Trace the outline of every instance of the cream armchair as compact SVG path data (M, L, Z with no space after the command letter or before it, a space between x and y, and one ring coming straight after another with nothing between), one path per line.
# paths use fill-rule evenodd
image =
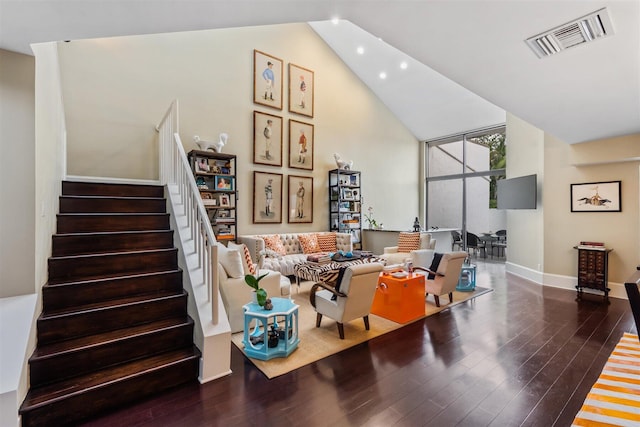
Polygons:
M429 266L431 262L435 250L436 240L431 238L431 233L420 232L420 240L419 249L408 251L410 252L399 252L399 246L385 247L383 249L383 253L380 258L384 259L387 265L404 263L408 260L412 261L413 265L424 266Z
M425 279L425 295L432 294L434 295L436 306L440 308L440 303L439 296L448 294L450 304L453 300L453 293L459 281L462 266L468 253L464 251L459 251L455 252L448 252L443 255L435 272L423 267L418 266L414 266L414 271L421 274L423 270L427 276ZM435 277L429 279L429 273Z
M368 263L355 265L346 268L340 281L335 289L322 282L314 284L311 290L310 297L311 303L317 312L316 327L320 327L321 320L324 315L336 320L340 338L344 340L344 323L362 317L365 325L365 329L369 331L369 322L368 318L377 286L378 278L383 267L381 263ZM323 290L316 292L320 286Z
M245 283L244 276L249 273L247 264L243 262L239 249L230 249L218 243L217 263L218 271L217 275L221 297L228 317L232 333L239 332L244 329L244 313L243 306L252 300L253 289ZM260 285L267 293L268 297L290 297L290 281L288 277L282 276L279 272L266 270L259 270L257 274L269 274L260 281ZM229 246L236 248L238 247L230 243Z

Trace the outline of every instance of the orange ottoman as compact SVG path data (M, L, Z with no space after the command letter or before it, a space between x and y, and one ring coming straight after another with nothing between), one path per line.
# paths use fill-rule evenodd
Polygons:
M410 274L406 277L401 278L397 278L389 274L381 273L378 280L378 284L371 309L371 313L399 323L406 323L421 317L425 316L425 276L420 274Z

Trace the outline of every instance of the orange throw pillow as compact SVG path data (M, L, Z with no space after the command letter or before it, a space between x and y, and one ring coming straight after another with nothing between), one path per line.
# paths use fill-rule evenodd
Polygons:
M400 232L398 240L398 252L402 252L406 253L419 249L420 245L420 233Z
M279 233L274 235L267 235L261 236L265 242L266 249L270 249L277 253L281 255L286 255L286 249L281 239Z
M322 251L318 243L317 234L313 233L311 234L299 234L298 239L304 254L312 254L317 253Z
M337 248L336 233L324 233L317 235L318 246L319 246L321 252L337 252Z

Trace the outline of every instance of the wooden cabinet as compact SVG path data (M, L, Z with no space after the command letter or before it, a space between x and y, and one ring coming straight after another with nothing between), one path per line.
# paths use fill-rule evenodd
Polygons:
M573 248L578 249L578 283L576 287L580 299L584 288L594 289L599 291L604 292L605 299L608 299L608 293L610 290L608 287L608 256L612 249L608 249L604 247L600 248L586 248L577 246Z
M360 188L361 173L357 171L339 169L329 170L329 214L330 222L329 227L330 231L349 233L352 235L352 240L354 249L362 249L361 240L362 223L361 212L361 193Z
M235 241L237 234L237 209L236 155L220 153L209 151L193 150L188 153L189 162L192 170L214 233L217 240L222 242L227 241Z

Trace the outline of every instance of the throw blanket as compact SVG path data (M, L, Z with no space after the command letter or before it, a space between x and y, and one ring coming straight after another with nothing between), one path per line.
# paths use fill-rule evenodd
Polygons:
M341 267L347 267L352 265L376 262L383 262L380 258L374 257L366 257L358 259L352 261L338 262L335 261L324 264L320 264L309 262L297 264L294 267L296 277L303 280L310 280L316 282L323 282L332 286L335 286Z
M637 335L625 333L613 351L603 369L601 374L588 395L580 411L571 426L640 426L640 343Z

